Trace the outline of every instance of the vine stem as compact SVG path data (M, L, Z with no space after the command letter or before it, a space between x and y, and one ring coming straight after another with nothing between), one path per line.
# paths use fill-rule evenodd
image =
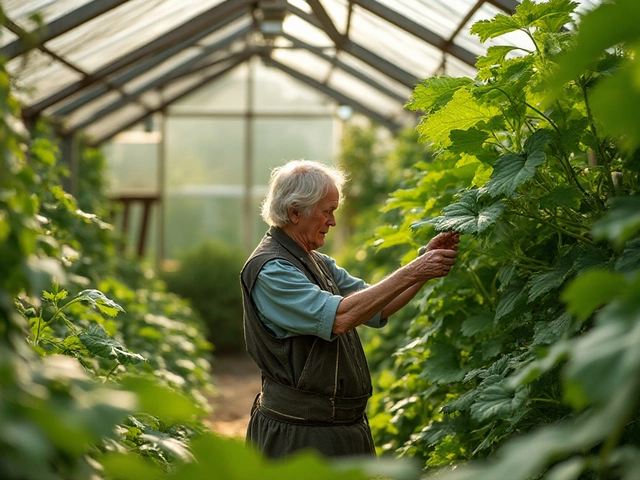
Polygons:
M112 373L114 373L116 369L120 366L120 363L116 363L112 369L110 370L105 379L104 384L108 380Z
M541 222L564 234L585 242L591 244L595 243L592 240L575 233L569 231L565 229L542 217L535 215L531 214L519 213L518 215L540 221Z
M489 303L489 304L493 305L493 301L491 297L482 284L482 283L475 272L472 268L469 268L468 271L477 287L481 290L482 294L485 296Z
M43 329L55 320L62 312L66 308L74 303L80 301L77 297L67 303L61 307L56 306L56 310L51 318L42 325ZM41 332L40 323L42 316L40 315L38 322L38 328L36 336L34 340L34 345L37 345L39 341L39 336ZM68 328L74 332L74 334L78 334L74 327L68 325L71 323L65 318L65 323L67 323Z

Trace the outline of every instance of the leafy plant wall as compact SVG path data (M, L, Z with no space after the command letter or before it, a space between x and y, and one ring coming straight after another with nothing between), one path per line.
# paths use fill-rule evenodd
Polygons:
M418 162L409 187L396 191L384 208L397 211L399 220L378 230L379 248L404 244L413 248L404 261L415 256L415 245L440 231L455 230L463 233L458 262L448 277L429 283L418 303L420 310L402 337L388 340L402 345L377 374L378 393L370 406L372 428L380 451L422 458L428 473L453 464L458 468L439 473L442 479L635 478L640 474L640 354L640 195L640 128L636 111L640 101L638 46L640 7L630 0L604 4L575 24L571 16L577 3L565 0L536 3L524 0L512 17L501 15L475 24L471 31L485 41L513 31L523 31L532 39L530 50L494 45L479 59L476 79L443 77L428 79L417 86L407 107L423 114L416 131L434 154L434 160Z

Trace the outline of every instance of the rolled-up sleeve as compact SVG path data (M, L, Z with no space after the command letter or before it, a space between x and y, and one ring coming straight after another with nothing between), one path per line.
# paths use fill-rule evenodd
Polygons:
M321 289L316 285L310 282L304 274L289 262L282 260L271 260L264 265L257 279L252 292L252 296L264 325L277 337L282 338L297 335L313 335L329 341L337 337L332 332L333 325L338 306L343 296L335 295Z

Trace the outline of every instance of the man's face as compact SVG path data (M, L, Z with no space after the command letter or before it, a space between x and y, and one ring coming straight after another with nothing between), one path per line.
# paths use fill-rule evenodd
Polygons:
M325 241L325 237L331 227L336 225L334 211L338 208L339 202L339 193L336 187L331 185L324 196L317 204L310 217L300 215L296 230L297 240L305 250L309 251L314 250L323 246Z

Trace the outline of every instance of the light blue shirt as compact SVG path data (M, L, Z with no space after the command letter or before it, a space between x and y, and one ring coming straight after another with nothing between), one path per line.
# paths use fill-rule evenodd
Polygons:
M310 281L301 271L288 261L280 259L269 260L263 267L258 276L251 294L261 320L267 329L278 338L285 338L300 335L313 335L329 341L337 337L331 332L338 307L343 298L352 293L368 287L364 281L350 275L343 269L337 266L334 260L322 254L325 259L340 294L336 295L321 289ZM381 319L381 311L365 324L374 328L380 328L387 324L387 319Z

